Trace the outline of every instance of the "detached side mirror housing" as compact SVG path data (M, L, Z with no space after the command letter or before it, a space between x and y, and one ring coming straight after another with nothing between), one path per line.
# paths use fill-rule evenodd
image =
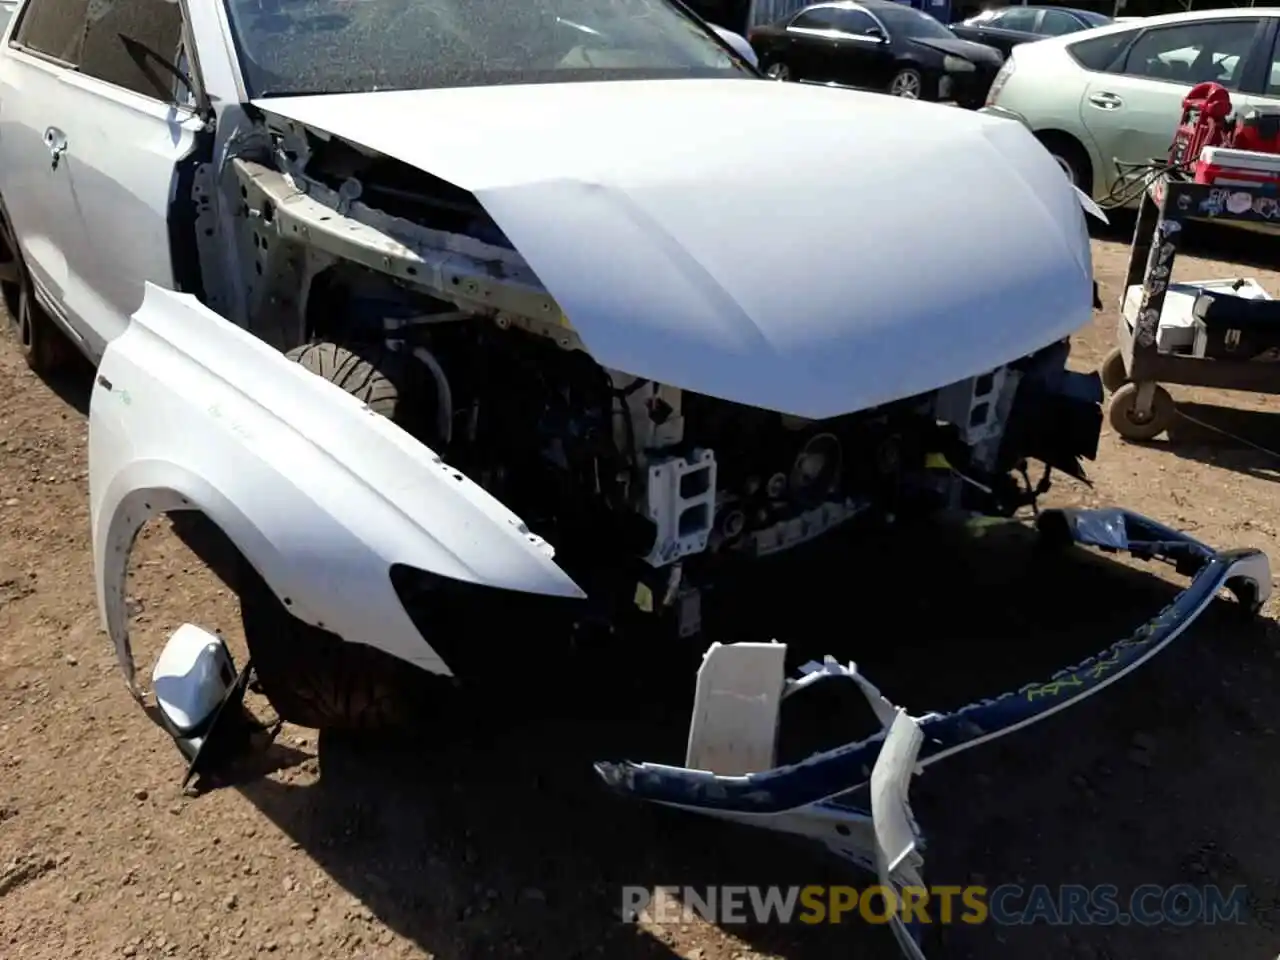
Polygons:
M228 765L251 748L253 735L266 728L252 717L244 707L243 699L252 675L252 665L248 663L238 676L230 653L221 637L208 632L193 624L185 623L174 632L166 643L153 669L152 682L160 725L170 734L189 764L182 782L184 789L196 775L214 772Z

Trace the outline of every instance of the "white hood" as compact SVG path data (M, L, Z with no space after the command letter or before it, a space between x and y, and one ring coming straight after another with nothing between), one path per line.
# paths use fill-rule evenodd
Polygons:
M1092 319L1091 253L1080 200L1056 164L1021 124L958 109L851 91L750 79L622 82L486 87L257 100L258 107L366 146L474 193L555 298L595 359L605 366L721 398L813 418L825 418L924 392L992 369L1075 332Z

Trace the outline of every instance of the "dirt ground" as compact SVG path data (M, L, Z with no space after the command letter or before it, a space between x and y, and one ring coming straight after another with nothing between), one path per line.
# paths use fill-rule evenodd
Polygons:
M831 860L772 837L620 802L596 786L588 760L628 756L638 728L662 727L663 761L680 759L688 676L666 693L602 706L597 683L588 710L557 694L511 723L474 727L459 722L376 752L317 740L314 731L287 728L257 774L194 798L178 789L184 765L174 746L127 694L96 612L89 543L84 373L48 386L29 373L9 341L0 346L0 957L50 960L74 957L493 957L741 960L897 956L884 929L855 924L821 928L627 925L617 919L621 884L867 882ZM928 835L927 876L936 883L1214 884L1249 888L1248 922L1216 927L983 926L949 931L945 956L1270 959L1280 950L1280 796L1276 637L1273 620L1244 627L1215 610L1190 637L1100 697L1005 740L931 768L913 784L914 805ZM1136 447L1105 434L1091 491L1064 478L1052 497L1059 502L1122 503L1220 546L1260 545L1280 559L1280 460L1238 440L1280 451L1280 423L1266 397L1175 390L1193 418L1225 428L1236 440L1197 426L1175 441ZM853 592L841 627L828 629L820 645L847 660L876 647L946 697L954 663L975 676L1036 656L1028 624L1077 614L1074 635L1099 635L1105 617L1140 593L1154 614L1164 582L1115 569L1119 601L1097 584L1047 607L1035 590L1006 589L979 601L955 587L965 574L944 556L927 551L904 571L908 600L877 605ZM242 658L235 597L161 520L146 529L132 568L135 646L144 677L162 638L184 619L224 631ZM1073 363L1095 366L1112 343L1113 311L1127 250L1122 231L1094 242L1095 265L1107 307L1074 344ZM928 635L917 606L1022 624L989 649L945 636L922 657L915 637ZM1183 258L1181 278L1251 274L1280 296L1280 272L1247 265ZM1200 248L1280 264L1279 248L1268 242L1203 234ZM917 713L939 705L922 694L896 697ZM617 671L638 659L629 650L618 655ZM491 641L535 643L533 635Z

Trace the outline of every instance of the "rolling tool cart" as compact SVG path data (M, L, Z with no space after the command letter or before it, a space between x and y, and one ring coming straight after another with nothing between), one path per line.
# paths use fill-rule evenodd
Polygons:
M1135 441L1151 440L1169 428L1178 416L1173 399L1160 384L1179 384L1280 395L1280 304L1251 278L1170 283L1171 272L1186 222L1194 220L1276 225L1280 229L1280 184L1268 176L1213 177L1213 183L1172 170L1154 179L1143 195L1134 234L1117 331L1118 346L1108 355L1100 371L1103 383L1111 394L1107 420L1120 436ZM1225 149L1222 154L1242 153L1241 164L1260 154Z

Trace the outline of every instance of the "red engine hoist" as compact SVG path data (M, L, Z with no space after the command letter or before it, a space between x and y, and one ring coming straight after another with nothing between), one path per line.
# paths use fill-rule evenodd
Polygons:
M1269 108L1251 108L1241 116L1233 116L1230 92L1218 82L1204 82L1193 87L1184 99L1181 119L1170 149L1169 163L1194 176L1196 182L1209 183L1224 181L1255 184L1262 183L1280 184L1280 110Z

